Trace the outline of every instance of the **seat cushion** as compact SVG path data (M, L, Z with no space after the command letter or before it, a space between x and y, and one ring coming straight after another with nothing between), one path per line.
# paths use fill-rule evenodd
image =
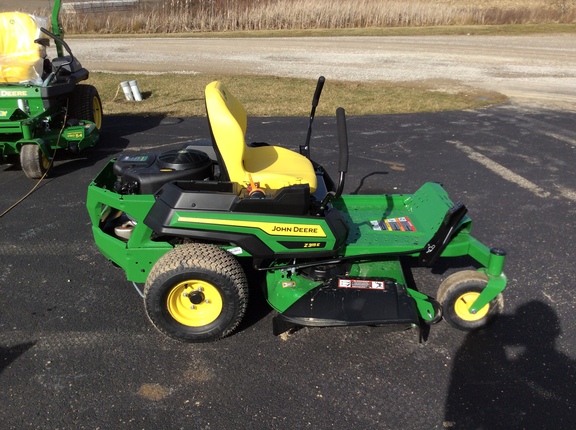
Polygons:
M244 157L244 167L247 172L251 174L254 181L259 182L261 188L275 189L279 189L286 186L298 184L309 184L311 192L314 192L317 186L316 174L310 160L298 153L278 146L262 146L260 147L246 147Z

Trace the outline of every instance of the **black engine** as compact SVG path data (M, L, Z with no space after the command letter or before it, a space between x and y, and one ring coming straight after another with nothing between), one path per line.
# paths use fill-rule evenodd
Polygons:
M113 171L118 179L115 185L115 190L121 194L153 194L161 188L166 183L177 180L198 180L213 179L214 171L214 163L206 153L196 149L185 148L180 150L173 150L158 154L145 154L123 155L118 158L113 167Z

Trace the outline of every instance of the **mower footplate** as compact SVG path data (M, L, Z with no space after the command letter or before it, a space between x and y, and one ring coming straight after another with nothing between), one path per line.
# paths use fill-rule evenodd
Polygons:
M450 211L460 205L455 205L449 198L447 192L438 183L426 183L412 195L407 194L385 195L347 195L333 201L333 205L342 213L350 230L347 240L346 256L386 254L412 254L419 255L442 225ZM465 210L450 226L450 237L457 232L469 232L471 220L465 216ZM467 239L464 235L455 239L453 245Z

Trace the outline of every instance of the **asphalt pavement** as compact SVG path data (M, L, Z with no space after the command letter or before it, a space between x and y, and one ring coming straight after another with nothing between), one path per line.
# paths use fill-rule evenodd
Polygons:
M511 103L472 111L357 117L349 117L350 164L345 193L412 193L425 181L442 182L454 201L463 200L473 221L473 235L487 244L503 247L509 252L505 270L509 279L503 316L488 330L473 334L457 331L443 321L432 327L427 343L419 343L415 331L389 332L373 328L303 329L283 338L272 336L272 312L254 288L247 318L237 333L223 340L206 344L184 344L165 338L148 323L141 298L120 270L105 260L93 243L85 202L88 184L110 158L125 152L156 152L175 148L187 143L206 143L209 135L206 118L105 117L104 132L98 147L74 158L58 154L51 177L43 181L35 192L0 219L0 427L4 429L316 429L573 429L576 422L576 323L573 248L576 207L576 129L573 112L541 109ZM250 118L247 138L295 148L305 141L307 118ZM335 118L316 118L312 142L312 156L335 175L338 157ZM2 165L0 169L0 213L35 186L17 167ZM433 295L441 280L459 267L441 267L433 270L414 268L414 279L421 290Z

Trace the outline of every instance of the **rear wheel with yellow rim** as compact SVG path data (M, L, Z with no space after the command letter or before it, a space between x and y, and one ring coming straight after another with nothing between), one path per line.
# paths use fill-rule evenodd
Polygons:
M74 119L79 121L86 120L94 123L98 130L102 129L103 115L102 103L97 89L91 85L86 85L78 84L75 88L68 103L68 119L70 120Z
M491 323L503 310L503 296L499 295L489 303L482 308L474 312L470 310L471 306L480 295L487 285L488 279L485 274L471 270L466 270L451 275L443 281L439 288L437 300L441 303L442 307L443 317L449 324L461 330L468 331L480 329Z
M214 245L206 244L185 244L177 247L163 256L154 266L149 275L144 290L145 307L149 318L158 330L171 337L184 342L203 342L215 340L229 335L240 323L245 313L248 297L248 288L244 271L234 256Z

